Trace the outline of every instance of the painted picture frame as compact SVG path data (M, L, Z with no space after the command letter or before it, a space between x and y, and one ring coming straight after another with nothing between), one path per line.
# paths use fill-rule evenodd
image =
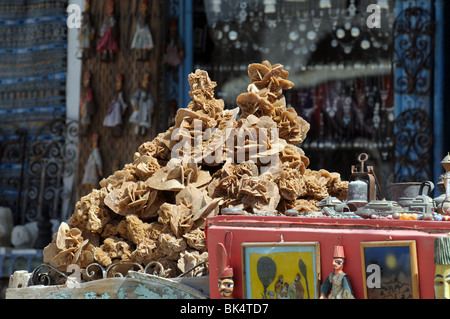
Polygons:
M361 252L362 274L365 299L419 299L419 284L417 258L416 244L415 240L406 240L402 241L392 241L360 242Z
M243 297L249 299L319 299L321 277L320 266L320 246L319 242L269 242L265 243L242 243Z

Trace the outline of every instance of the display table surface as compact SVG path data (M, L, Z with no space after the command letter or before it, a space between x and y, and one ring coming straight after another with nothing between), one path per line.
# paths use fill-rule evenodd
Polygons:
M20 278L16 281L13 277L10 281L10 286L6 291L6 299L206 299L209 295L209 291L203 289L208 284L208 277L180 278L168 279L152 275L129 271L127 276L101 279L78 284L73 282L62 285L53 285L47 286L39 285L24 287L15 287L15 282L20 282ZM15 276L24 276L19 271Z

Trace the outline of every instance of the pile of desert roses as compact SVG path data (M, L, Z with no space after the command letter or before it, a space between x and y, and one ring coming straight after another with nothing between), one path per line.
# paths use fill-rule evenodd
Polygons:
M315 171L308 169L309 160L298 146L306 137L310 125L292 109L287 107L283 91L291 88L294 84L287 79L289 73L279 64L272 65L266 61L249 65L248 72L251 82L246 93L241 94L237 99L237 109L225 110L223 101L214 97L215 82L211 81L206 71L198 70L189 76L191 102L187 107L178 110L174 126L159 135L152 141L142 144L134 155L134 161L100 182L100 187L80 199L68 223L62 223L52 241L44 250L44 261L65 272L68 265L75 264L84 269L93 262L108 267L119 262L133 262L144 266L156 261L164 268L160 275L166 277L174 277L201 263L186 276L201 276L208 273L208 256L204 231L207 217L219 215L223 208L240 208L247 214L275 214L282 215L289 209L296 209L300 212L317 210L316 204L325 197L332 196L342 199L346 198L348 183L341 180L339 173L331 173L325 170ZM237 154L243 154L237 162Z

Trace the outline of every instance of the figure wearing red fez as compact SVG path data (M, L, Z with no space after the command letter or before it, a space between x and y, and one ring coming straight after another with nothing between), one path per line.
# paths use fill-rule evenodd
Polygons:
M115 0L109 0L107 7L107 15L102 26L101 33L101 37L99 42L97 46L97 50L101 53L101 57L102 61L108 61L113 60L115 52L116 54L119 50L118 44L116 39L117 37L117 22L114 16Z
M325 280L321 286L321 290L320 299L326 299L328 296L328 299L355 299L353 293L351 285L348 276L343 271L344 264L345 260L344 250L343 246L335 246L333 261L333 270Z
M233 272L233 268L229 264L228 259L228 255L224 246L222 243L217 243L216 249L217 255L217 261L218 267L217 271L218 279L218 286L219 292L223 299L233 299L232 295L233 293L234 285Z

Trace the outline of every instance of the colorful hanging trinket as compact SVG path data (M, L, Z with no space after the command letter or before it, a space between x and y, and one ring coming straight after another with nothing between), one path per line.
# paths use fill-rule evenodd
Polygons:
M92 42L95 36L95 29L91 23L90 10L90 6L91 0L85 0L85 10L82 15L82 23L79 34L78 33L79 50L81 53L80 59L89 59L92 55Z
M108 0L107 9L107 15L104 20L101 31L101 37L97 46L97 50L101 53L101 60L106 62L113 61L115 53L119 52L119 48L117 40L118 30L118 26L117 21L114 15L114 12L116 4L114 0Z
M149 59L149 54L150 50L154 48L153 38L149 27L147 10L148 6L148 0L143 0L141 4L141 12L139 16L136 24L136 28L132 43L131 48L136 51L137 55L137 59L140 60L145 61Z
M83 89L82 94L80 98L80 134L83 135L87 133L88 128L91 123L91 119L95 112L95 105L93 99L93 94L91 86L91 81L92 75L89 71L85 71L83 78Z
M163 58L163 63L166 63L168 73L173 73L173 76L176 77L176 71L178 70L178 66L182 63L182 59L184 58L184 46L181 38L178 32L178 19L170 19L169 24L169 38L167 43L166 52Z
M132 97L131 102L133 108L133 112L130 117L129 122L136 124L135 133L137 135L146 135L146 130L152 126L152 118L154 106L154 102L150 87L150 73L145 73L141 82L141 87L134 93Z
M82 184L94 188L98 187L98 183L103 177L103 170L102 159L98 145L99 135L96 133L92 135L92 151L85 166L85 170L82 181Z
M122 130L123 122L122 118L128 106L125 102L123 98L123 90L122 92L124 78L123 74L119 74L116 78L116 85L117 97L112 101L107 113L104 119L103 126L112 128L112 132L113 136L118 137L122 136Z

